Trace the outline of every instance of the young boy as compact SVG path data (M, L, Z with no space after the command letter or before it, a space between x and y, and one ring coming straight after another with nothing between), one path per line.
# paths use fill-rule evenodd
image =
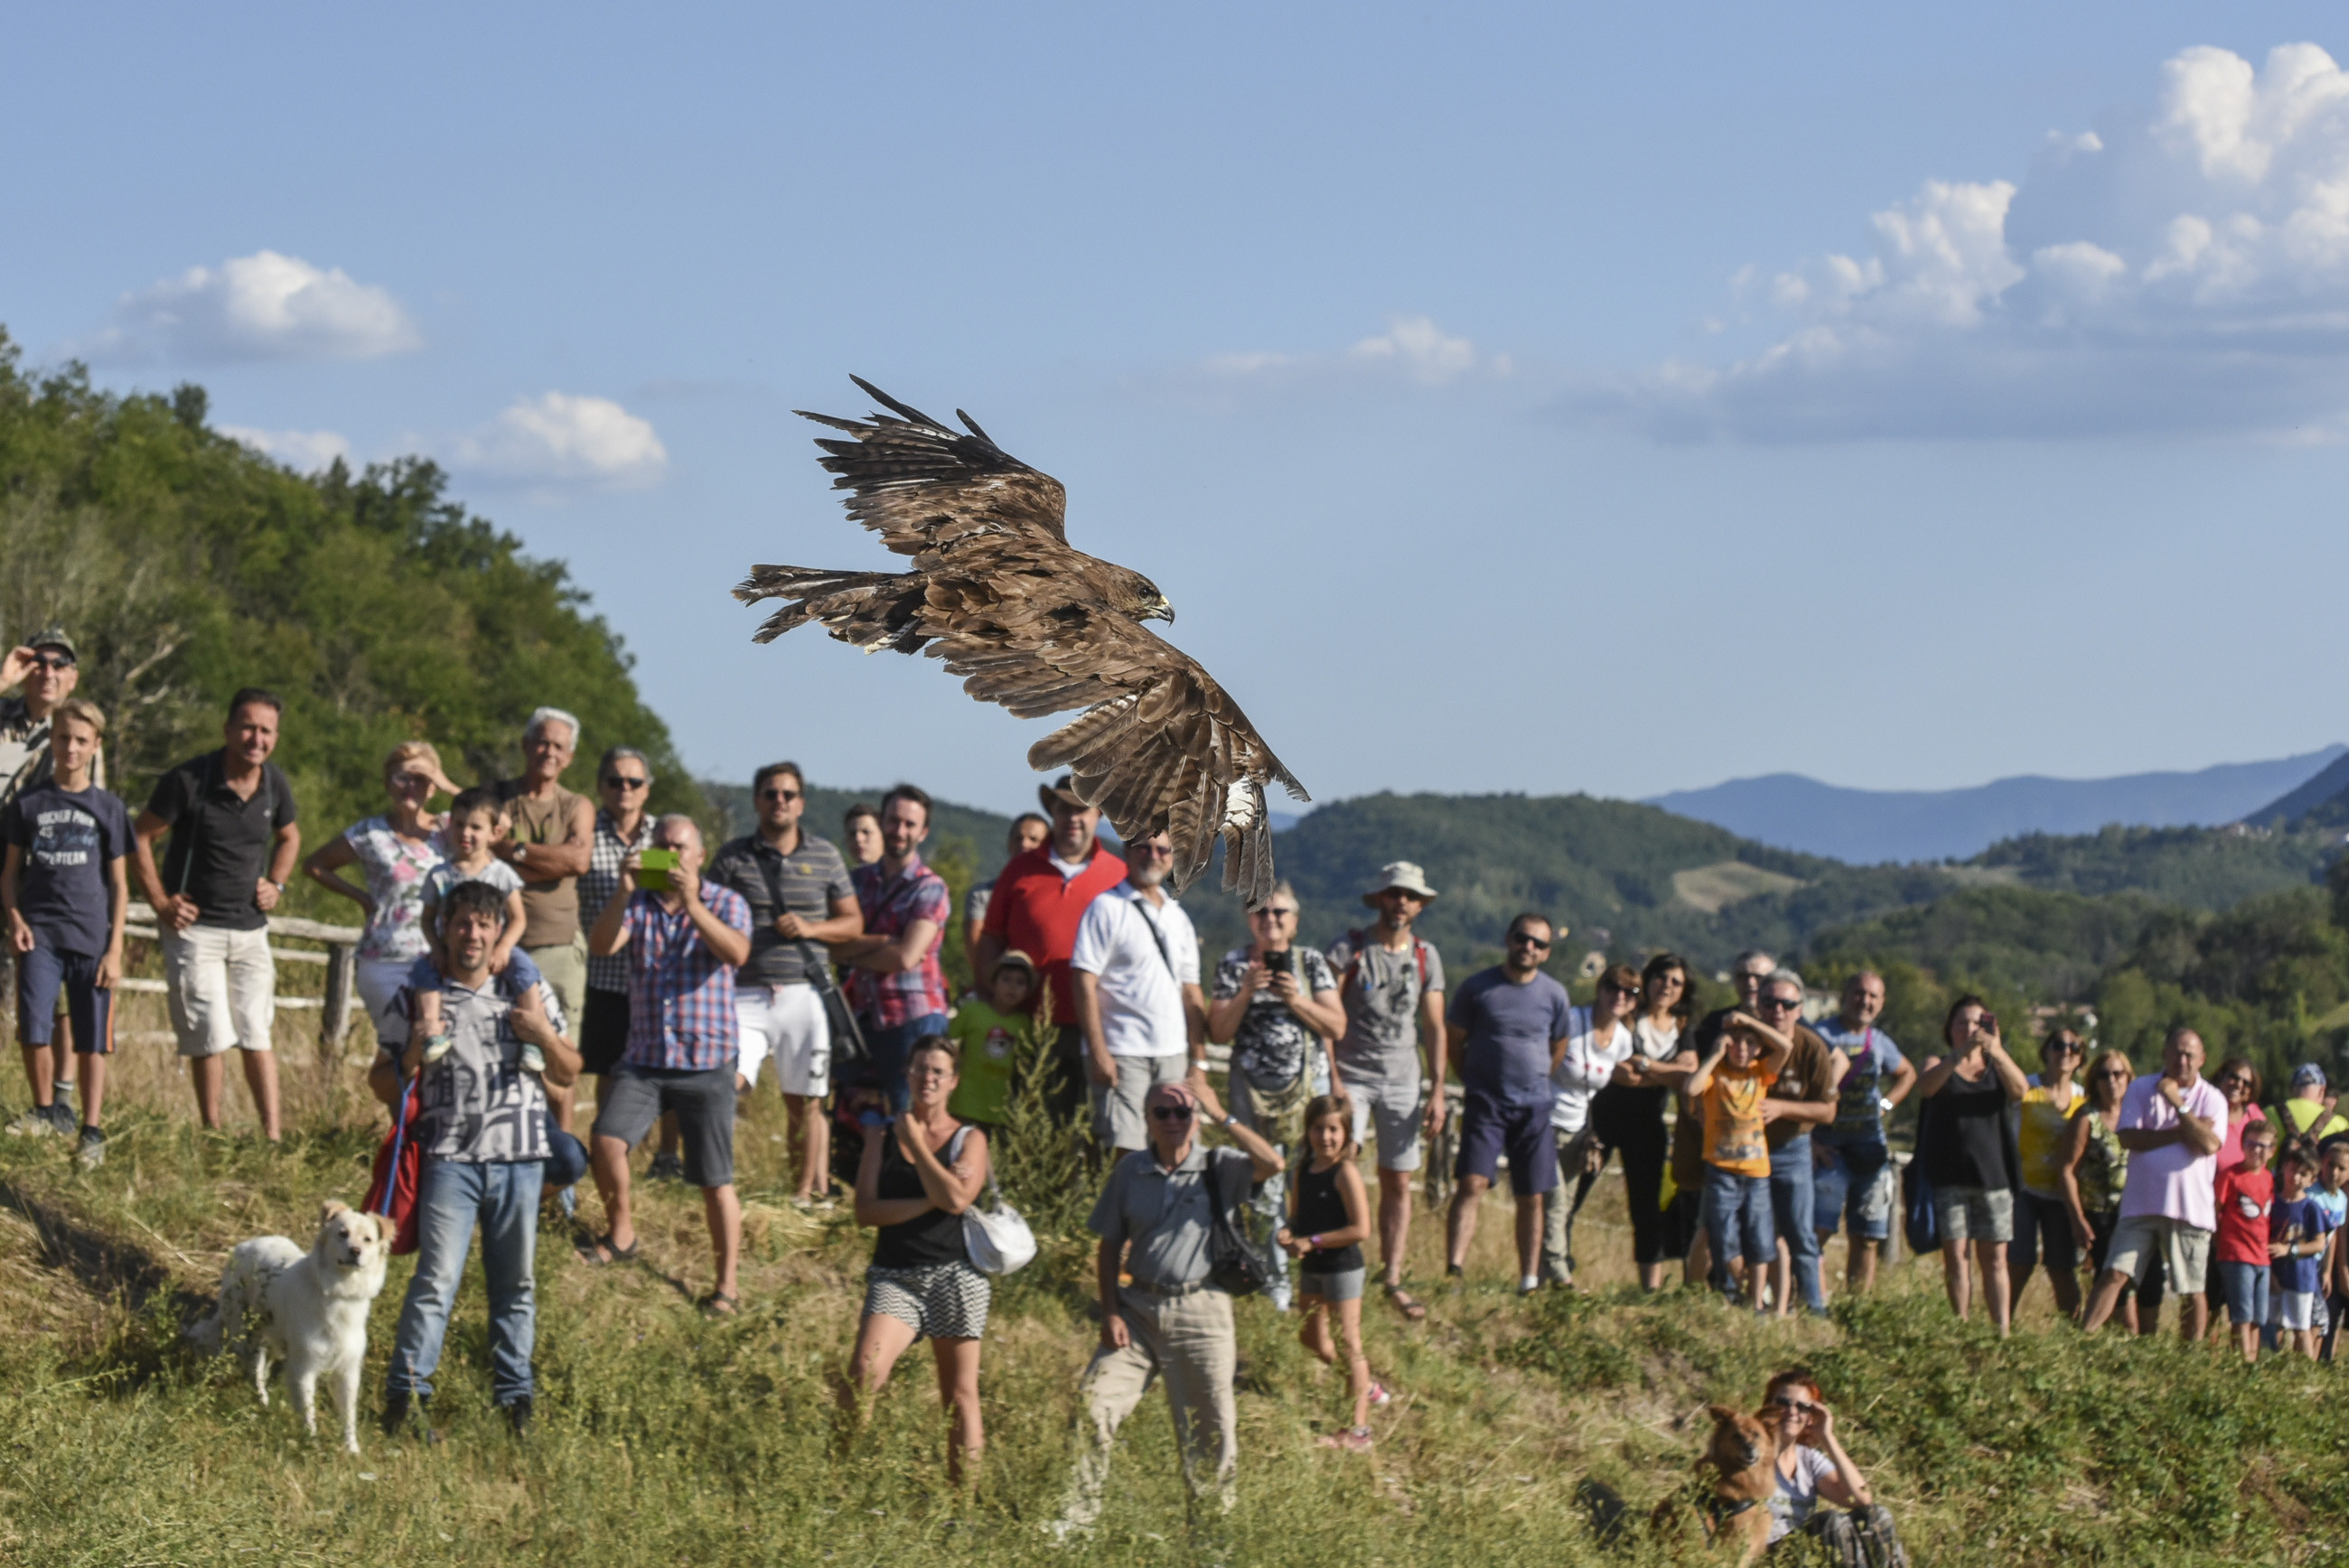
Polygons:
M98 1125L104 1090L106 1057L112 1050L112 994L121 972L128 892L129 813L120 799L91 781L105 728L105 717L94 704L75 697L59 705L51 722L53 779L21 793L0 816L5 861L0 861L0 896L18 976L19 1037L36 1108L5 1129L16 1136L73 1131L70 1112L52 1100L59 1059L55 1042L56 1011L61 992L68 1008L73 1052L79 1059L82 1112L78 1158L86 1169L104 1163L104 1136Z
M2307 1196L2316 1173L2314 1154L2303 1147L2295 1147L2286 1155L2282 1165L2282 1196L2274 1202L2271 1216L2270 1252L2273 1276L2270 1321L2285 1337L2313 1361L2318 1357L2315 1305L2326 1275L2333 1228L2325 1209Z
M1034 987L1037 968L1030 955L1015 948L1003 954L989 978L989 1000L967 999L958 1006L947 1032L960 1051L959 1081L949 1100L948 1110L956 1118L995 1131L1008 1120L1014 1063L1023 1056L1033 1060L1033 1019L1027 1010Z
M421 922L431 952L414 965L409 979L414 1006L413 1029L426 1040L424 1064L434 1063L450 1049L450 1038L441 1026L439 964L445 961L440 909L449 891L461 882L479 881L505 896L504 924L491 954L489 967L510 999L539 985L541 975L528 956L514 950L526 924L520 876L511 865L492 855L491 846L507 834L507 813L491 789L474 788L459 793L450 806L444 831L454 855L426 874ZM543 1072L543 1055L536 1046L524 1045L522 1063L528 1071ZM555 1023L558 1033L568 1027L568 1019Z
M1792 1052L1791 1039L1741 1012L1731 1016L1716 1037L1713 1049L1688 1081L1687 1093L1702 1106L1705 1172L1702 1211L1713 1259L1712 1285L1736 1305L1740 1290L1731 1273L1731 1259L1742 1253L1749 1304L1756 1313L1767 1310L1761 1287L1777 1251L1762 1103Z
M2241 1133L2241 1157L2234 1166L2220 1173L2214 1194L2219 1221L2212 1254L2233 1336L2246 1362L2257 1362L2263 1326L2270 1317L2272 1179L2269 1167L2275 1145L2275 1132L2270 1122L2246 1122Z
M2349 1223L2349 1143L2336 1142L2321 1150L2319 1156L2319 1185L2308 1194L2328 1215L2336 1233ZM2349 1248L2336 1243L2325 1273L2326 1309L2320 1347L2322 1360L2332 1361L2337 1335L2344 1317L2349 1317Z

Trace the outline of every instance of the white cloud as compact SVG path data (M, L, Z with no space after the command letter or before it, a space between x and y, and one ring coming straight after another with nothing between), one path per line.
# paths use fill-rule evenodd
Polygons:
M1342 354L1243 351L1211 355L1200 366L1209 377L1228 380L1280 377L1403 377L1425 387L1442 386L1474 374L1506 377L1515 369L1508 355L1485 355L1468 339L1445 334L1431 318L1423 315L1391 316L1386 332L1361 339Z
M1870 254L1827 254L1770 277L1742 271L1733 288L1775 317L1765 346L1730 364L1673 364L1584 387L1569 402L1573 411L1669 436L1809 439L1881 436L2061 436L2171 431L2312 439L2349 428L2349 75L2314 44L2276 47L2260 68L2223 48L2190 47L2164 64L2152 111L2107 116L2095 131L2051 135L2022 181L1927 181L1914 197L1873 215Z
M667 469L667 454L652 424L610 399L550 391L537 397L520 397L482 428L455 442L450 456L457 466L493 477L533 483L585 483L636 489L658 481Z
M300 258L264 250L211 267L201 266L121 296L106 328L75 351L98 361L161 359L187 362L237 360L368 358L407 352L422 346L421 335L405 310L385 288L357 282L339 268L321 269Z
M218 432L260 451L304 474L326 469L337 459L348 461L351 445L346 437L335 431L268 430L235 426L216 426Z

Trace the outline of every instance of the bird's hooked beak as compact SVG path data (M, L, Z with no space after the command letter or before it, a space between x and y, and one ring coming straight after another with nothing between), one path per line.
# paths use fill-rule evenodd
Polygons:
M1145 620L1160 620L1171 626L1175 621L1175 612L1170 602L1162 595L1154 601L1139 619Z

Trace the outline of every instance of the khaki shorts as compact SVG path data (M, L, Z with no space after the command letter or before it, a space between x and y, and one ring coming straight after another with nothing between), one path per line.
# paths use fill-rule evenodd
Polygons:
M181 931L163 930L160 936L171 1018L181 1057L196 1057L221 1055L233 1047L262 1052L272 1049L274 1010L274 968L266 928L243 932L194 924Z
M584 1019L587 977L587 954L585 939L583 934L567 942L539 946L523 945L522 950L528 954L562 1004L566 1020Z
M1158 1057L1112 1057L1118 1078L1111 1087L1089 1084L1096 1136L1103 1143L1117 1150L1134 1151L1149 1147L1144 1099L1150 1089L1159 1084L1182 1082L1187 1077L1190 1066L1187 1052Z
M2013 1194L2011 1190L1966 1187L1936 1187L1933 1193L1937 1223L1944 1242L2011 1243L2013 1239Z
M2106 1257L2106 1272L2126 1274L2134 1283L2142 1279L2147 1268L2158 1255L2168 1264L2169 1291L2182 1296L2205 1291L2213 1233L2165 1216L2124 1216L2118 1222Z

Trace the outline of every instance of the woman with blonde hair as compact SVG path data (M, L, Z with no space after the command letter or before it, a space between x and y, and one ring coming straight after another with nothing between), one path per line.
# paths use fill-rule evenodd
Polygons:
M396 745L384 761L383 777L391 805L385 812L354 824L305 859L304 872L323 889L360 904L366 926L357 948L356 982L358 993L379 1036L385 1032L389 1012L413 963L429 950L421 918L425 879L446 857L440 820L425 810L433 794L459 792L443 770L438 750L428 741L411 740ZM357 887L338 873L355 862L361 867L367 886Z
M2075 1231L2085 1234L2092 1277L2102 1274L2116 1225L2127 1172L2128 1154L2118 1140L2122 1099L2136 1073L2128 1057L2116 1049L2098 1052L2089 1063L2083 1087L2087 1104L2072 1121L2059 1177ZM2132 1333L2154 1333L2164 1292L2164 1270L2158 1264L2147 1269L2139 1285L2121 1300L2120 1317Z

